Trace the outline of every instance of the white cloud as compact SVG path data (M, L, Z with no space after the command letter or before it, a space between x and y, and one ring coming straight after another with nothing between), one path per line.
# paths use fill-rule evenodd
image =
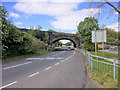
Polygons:
M71 12L70 14L61 16L57 16L57 21L51 22L52 25L57 29L61 29L65 30L63 29L69 30L73 30L77 29L77 27L80 21L83 21L85 17L88 17L95 14L99 12L98 10L100 9L82 9L82 10ZM92 12L93 11L95 12ZM91 12L93 13L90 13Z
M101 0L2 0L2 2L53 2L62 3L69 2L67 3L71 2L73 3L74 2L101 2ZM119 2L119 0L109 0L109 2ZM105 2L105 0L104 1L102 0L102 2Z
M11 13L10 11L9 16L17 18L21 16L16 13L12 12Z
M118 12L115 12L116 15L118 15Z
M84 20L84 18L94 14L99 13L99 9L95 9L91 8L92 9L87 9L77 10L78 6L78 3L68 3L70 4L66 3L55 3L56 0L49 0L53 3L28 3L27 2L23 3L22 2L18 3L14 6L14 8L22 12L29 14L39 14L53 16L56 18L56 21L52 21L51 24L55 29L71 30L73 30L77 29L77 26L80 21ZM68 2L68 0L64 0L67 2ZM72 0L71 1L71 2L74 1L75 0ZM81 0L76 0L75 1L79 1ZM94 11L91 13L89 12ZM58 1L60 2L60 0Z
M118 31L118 23L120 26L120 23L116 22L116 23L106 26L107 27L112 29L116 31L117 33Z
M23 23L21 22L15 22L16 25L23 25Z
M27 15L25 18L28 19Z
M74 4L70 4L62 3L63 4L57 3L18 3L13 7L16 9L22 12L29 14L42 14L46 15L55 16L62 15L70 13L72 9L77 8L77 5L73 3Z

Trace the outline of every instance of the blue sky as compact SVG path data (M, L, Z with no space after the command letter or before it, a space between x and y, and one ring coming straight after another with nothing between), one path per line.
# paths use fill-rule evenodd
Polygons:
M92 16L96 17L100 26L105 25L110 28L117 30L118 21L117 19L118 15L114 10L110 10L113 9L108 5L106 5L99 10L101 11L98 11L98 8L93 8L95 9L88 8L88 6L89 2L81 2L52 2L55 0L51 0L51 2L46 2L48 1L44 0L44 2L25 2L22 0L23 2L2 2L2 5L5 6L5 7L9 13L9 15L8 20L9 18L12 22L13 20L13 24L20 28L30 28L30 26L32 26L37 27L38 25L42 27L44 31L45 30L52 29L56 31L70 33L76 33L77 29L77 25L78 25L80 21L83 21L85 17ZM106 17L110 16L109 17L109 18ZM117 5L116 3L115 5ZM90 13L91 12L93 13Z

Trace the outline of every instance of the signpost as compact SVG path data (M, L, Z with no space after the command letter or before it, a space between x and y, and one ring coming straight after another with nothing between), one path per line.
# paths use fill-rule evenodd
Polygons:
M96 48L97 42L102 42L102 47L104 51L104 42L106 42L106 31L104 30L96 30L96 29L92 31L92 42L95 43L95 54L97 57L97 46Z

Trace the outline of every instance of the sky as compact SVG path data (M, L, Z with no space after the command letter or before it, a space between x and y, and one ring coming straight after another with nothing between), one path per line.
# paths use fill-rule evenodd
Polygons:
M114 29L116 31L118 31L118 13L114 10L108 5L107 4L103 7L100 9L96 8L92 8L88 7L88 6L90 2L86 2L85 0L66 0L62 1L58 0L19 0L15 2L14 0L12 1L14 2L6 0L5 2L2 2L2 4L7 10L9 12L8 19L12 21L14 25L20 28L30 28L30 26L35 26L33 27L41 26L43 30L48 31L46 30L52 29L59 32L74 33L78 32L77 28L78 24L86 18L84 17L90 17L90 16L94 17L98 19L98 23L100 27L103 25L107 26L106 27ZM117 5L116 3L115 5Z

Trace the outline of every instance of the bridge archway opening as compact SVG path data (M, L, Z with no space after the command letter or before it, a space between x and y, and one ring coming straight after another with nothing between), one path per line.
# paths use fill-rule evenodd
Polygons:
M58 41L63 40L68 40L72 42L74 46L75 49L76 47L76 42L73 40L66 38L62 38L55 40L50 43L52 44Z

